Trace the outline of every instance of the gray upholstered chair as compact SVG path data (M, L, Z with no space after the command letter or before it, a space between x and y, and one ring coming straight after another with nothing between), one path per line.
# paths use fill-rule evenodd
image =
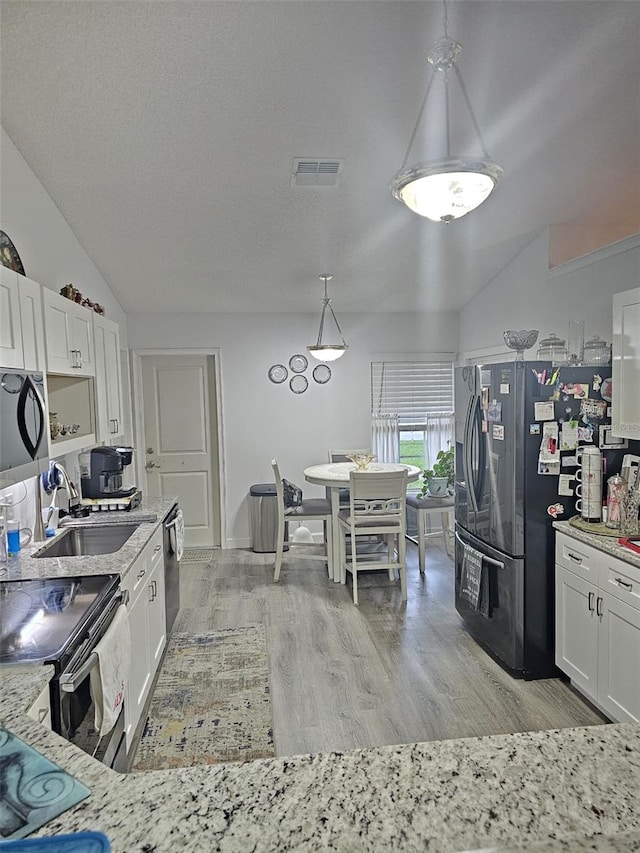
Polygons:
M288 522L297 520L304 521L311 521L318 520L323 521L324 537L324 552L320 554L305 554L304 559L311 559L320 560L326 563L329 578L333 578L333 560L332 514L330 502L324 498L314 498L303 500L299 506L287 508L284 503L284 492L282 479L277 461L273 459L271 463L275 480L276 494L278 505L278 525L275 562L274 581L279 580L283 559L285 539L285 527ZM307 547L318 544L294 540L289 541L290 548Z
M453 520L454 502L453 496L439 497L428 497L421 498L415 495L407 494L407 505L415 509L417 520L419 567L420 574L425 572L425 562L426 538L443 535L447 556L452 557ZM442 531L426 532L426 525L428 517L434 514L441 514Z

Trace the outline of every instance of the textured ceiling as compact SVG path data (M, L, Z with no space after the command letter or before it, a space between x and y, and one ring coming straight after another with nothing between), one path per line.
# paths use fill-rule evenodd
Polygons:
M463 45L459 65L490 154L504 167L504 179L487 203L464 219L445 226L416 217L391 197L387 186L403 159L428 79L427 49L442 33L442 3L395 0L257 0L152 2L41 2L1 0L1 122L126 311L253 312L316 310L321 296L320 272L334 273L330 289L337 311L456 310L487 284L541 229L554 224L611 225L640 223L640 3L587 0L453 0L449 5L449 33ZM295 157L341 159L345 165L338 186L307 189L290 186ZM462 119L458 148L474 140L465 112L455 111ZM436 127L438 108L429 99L425 132ZM432 156L415 145L410 160Z

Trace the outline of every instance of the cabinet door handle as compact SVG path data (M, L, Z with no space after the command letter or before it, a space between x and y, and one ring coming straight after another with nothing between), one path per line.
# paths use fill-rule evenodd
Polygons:
M602 608L602 604L603 600L602 597L598 596L596 600L596 613L600 618L603 614Z
M567 555L571 561L572 560L575 563L581 564L582 562L582 558L578 557L572 553L567 551Z
M137 578L138 580L142 578L146 573L146 569L142 568L138 573Z
M46 708L41 708L38 713L38 723L42 723L47 716L49 712L50 711Z
M594 603L595 593L593 592L589 592L588 597L588 610L593 613L594 607Z
M621 578L616 577L615 580L618 585L631 592L633 588L632 584L622 580Z
M162 546L163 545L159 544L154 547L154 552L157 552L161 550Z

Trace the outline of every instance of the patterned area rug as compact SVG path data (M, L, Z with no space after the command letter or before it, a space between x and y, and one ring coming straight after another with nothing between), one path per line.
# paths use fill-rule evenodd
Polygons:
M240 762L275 756L265 635L263 626L249 626L241 628L214 631L199 635L175 634L171 639L158 679L132 769L138 771L227 762Z
M185 549L182 556L181 562L188 563L210 563L214 556L214 549L193 549Z

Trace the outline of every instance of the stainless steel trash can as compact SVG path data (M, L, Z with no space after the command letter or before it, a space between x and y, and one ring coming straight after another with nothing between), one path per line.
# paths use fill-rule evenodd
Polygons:
M249 509L252 544L252 550L257 553L275 553L277 544L278 514L277 496L275 483L257 484L250 486L249 503ZM287 537L287 525L285 525L285 541ZM285 545L285 550L289 547Z

